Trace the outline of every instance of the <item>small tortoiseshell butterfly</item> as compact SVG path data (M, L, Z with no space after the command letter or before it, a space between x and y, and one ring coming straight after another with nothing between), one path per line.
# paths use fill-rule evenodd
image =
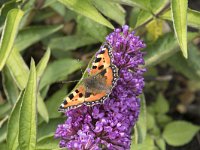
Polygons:
M118 78L118 69L113 63L113 59L112 48L110 44L106 42L100 52L96 54L96 56L93 61L87 77L83 79L79 85L75 87L75 89L65 98L63 102L60 106L58 110L58 111L65 112L71 109L76 108L84 104L90 106L97 104L103 103L109 95L110 94L112 89L115 85Z

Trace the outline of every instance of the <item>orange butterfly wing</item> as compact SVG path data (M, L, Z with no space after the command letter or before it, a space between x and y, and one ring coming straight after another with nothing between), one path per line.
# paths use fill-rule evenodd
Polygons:
M84 102L85 92L85 87L81 85L79 86L66 97L63 102L60 106L58 110L59 111L66 111L71 109L74 108L81 106Z
M112 62L111 62L113 57L112 53L112 49L110 45L109 44L105 44L101 50L97 55L92 64L92 66L89 72L89 74L90 76L95 75L99 73L103 70L110 66Z

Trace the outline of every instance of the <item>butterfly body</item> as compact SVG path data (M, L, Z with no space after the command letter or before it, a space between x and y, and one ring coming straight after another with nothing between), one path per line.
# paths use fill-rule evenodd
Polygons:
M84 80L84 84L86 88L86 91L89 92L98 93L102 91L105 91L110 92L110 88L106 85L106 78L101 74L97 74L97 75L89 77L85 79Z
M112 48L107 42L103 47L101 51L97 54L93 62L88 74L88 77L84 78L78 86L66 97L61 105L60 104L59 111L64 111L64 112L71 109L76 108L84 104L87 105L91 106L96 104L103 103L109 95L111 93L112 89L115 85L118 78L118 68L112 63L113 59L112 52Z

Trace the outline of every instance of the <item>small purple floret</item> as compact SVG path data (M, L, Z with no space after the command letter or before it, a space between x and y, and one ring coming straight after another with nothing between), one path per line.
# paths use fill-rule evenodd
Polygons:
M113 48L114 64L118 67L119 71L119 78L116 85L113 89L108 99L101 105L97 105L90 107L84 105L76 109L71 110L66 113L67 119L64 124L59 125L54 136L61 139L60 143L60 147L65 147L69 150L104 150L102 149L111 150L129 150L131 142L131 132L138 118L140 110L140 100L138 97L142 92L144 85L144 81L143 74L146 70L140 66L144 64L143 54L140 50L145 47L145 44L141 41L139 37L134 35L134 32L129 33L129 28L126 24L120 29L116 29L110 34L106 38L106 42L109 42Z

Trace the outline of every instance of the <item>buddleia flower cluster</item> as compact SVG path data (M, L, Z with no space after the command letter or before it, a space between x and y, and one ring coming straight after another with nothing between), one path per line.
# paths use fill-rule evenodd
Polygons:
M55 134L55 138L60 138L60 146L61 148L65 147L69 150L129 150L131 142L131 132L138 118L140 110L140 100L138 96L141 94L144 86L144 82L143 73L145 72L145 68L140 67L144 64L143 52L140 50L145 47L145 45L138 35L136 37L134 32L129 32L129 26L125 25L120 29L116 29L106 37L106 42L110 43L112 47L113 57L114 57L113 62L119 69L119 78L116 85L107 99L104 104L100 104L90 107L84 105L75 109L66 112L67 119L64 124L59 124Z

